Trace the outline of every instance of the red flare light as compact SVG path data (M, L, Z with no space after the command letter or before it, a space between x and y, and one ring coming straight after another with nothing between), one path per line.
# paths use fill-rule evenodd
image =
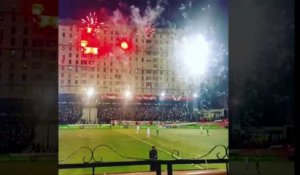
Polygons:
M81 47L86 47L88 43L86 40L81 40Z
M123 41L122 41L120 45L122 49L127 50L129 46L127 42Z
M87 27L87 33L91 33L92 32L92 28L91 27Z

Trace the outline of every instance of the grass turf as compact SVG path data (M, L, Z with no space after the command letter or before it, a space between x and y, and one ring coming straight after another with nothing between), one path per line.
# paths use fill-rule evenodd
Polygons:
M159 136L156 135L155 129L151 129L151 138L146 140L146 129L141 129L138 135L135 129L131 128L125 129L112 129L108 128L106 129L59 129L59 161L63 160L80 147L85 146L93 148L100 144L104 144L108 145L125 156L148 159L148 153L152 145L156 145L158 152L158 159L165 160L173 160L171 154L175 148L180 151L179 157L184 158L194 158L205 154L216 145L223 145L227 146L228 142L228 129L209 129L209 136L207 136L204 128L201 135L200 129L182 129L178 128L174 129L169 128L167 129L163 128L159 129ZM126 167L119 167L97 168L95 172L99 173L133 172L140 171L149 171L149 166L128 166ZM108 162L111 161L132 161L131 159L127 159L122 157L108 149L108 148L98 148L96 152L98 161L102 156L102 161ZM213 168L225 168L225 164L210 164L208 165L202 164L200 165L176 165L172 168L175 170L184 169L200 169ZM67 160L59 163L81 163L84 155L88 161L90 154L87 149L82 149ZM91 169L73 169L69 170L61 170L59 171L61 175L70 174L87 174L91 173ZM216 150L206 158L215 159L218 151L224 152L221 148ZM162 170L166 170L166 167L162 165Z

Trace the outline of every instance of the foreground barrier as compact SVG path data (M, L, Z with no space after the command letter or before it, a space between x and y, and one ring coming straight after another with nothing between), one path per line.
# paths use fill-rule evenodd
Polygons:
M90 154L90 157L85 156L84 155L82 159L83 163L63 164L59 164L59 169L73 169L92 168L92 175L95 175L96 168L103 167L129 166L144 165L155 165L156 169L156 175L161 175L162 171L161 170L161 165L167 165L167 175L173 175L173 165L186 164L226 164L226 174L229 175L228 166L228 147L222 145L218 145L212 148L208 153L198 157L194 158L189 158L185 159L179 157L179 150L173 150L172 157L176 160L155 160L145 159L127 156L123 155L109 146L107 145L98 145L93 149L86 147L81 147L76 150L69 156L65 159L59 162L63 162L67 160L79 151L79 150L84 149L89 150ZM132 159L134 161L129 161L107 162L103 162L101 157L95 155L95 151L99 148L103 148L104 147L109 149L113 152L124 158L128 159ZM223 155L219 152L216 153L216 159L204 159L209 155L217 148L219 147L224 149Z

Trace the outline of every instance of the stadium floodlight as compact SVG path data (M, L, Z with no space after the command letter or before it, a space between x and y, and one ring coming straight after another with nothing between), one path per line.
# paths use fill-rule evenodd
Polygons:
M89 97L92 97L93 96L95 92L93 87L89 87L86 91L86 95Z
M131 97L131 93L128 89L127 92L126 90L124 94L126 98L130 98Z
M199 33L196 37L194 36L184 37L183 40L183 46L181 54L182 54L182 60L184 67L185 65L186 70L188 70L190 75L195 76L203 75L206 71L209 59L209 56L211 51L209 43L205 40L204 36L200 34Z
M198 96L197 92L196 94L195 92L193 95L194 98L197 98Z

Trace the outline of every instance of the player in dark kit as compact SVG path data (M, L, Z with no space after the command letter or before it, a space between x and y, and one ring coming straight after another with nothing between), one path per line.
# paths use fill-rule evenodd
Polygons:
M155 146L152 146L152 148L149 152L149 158L152 160L157 160L158 156L157 155L157 149L156 151ZM155 163L151 163L150 167L150 171L155 171L156 169L156 164Z

